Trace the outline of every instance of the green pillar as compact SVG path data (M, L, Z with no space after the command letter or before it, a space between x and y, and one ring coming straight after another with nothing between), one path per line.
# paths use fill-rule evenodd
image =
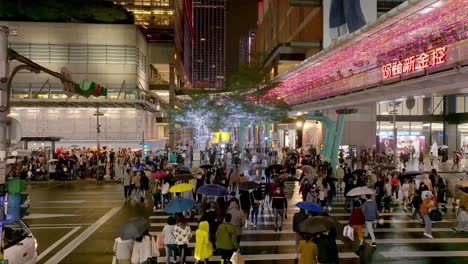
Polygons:
M320 121L324 123L326 127L326 131L324 141L324 150L322 154L322 159L325 160L330 160L332 151L332 147L333 139L335 131L333 123L328 117L319 114L313 115L315 114L309 114L303 116L305 120L315 120Z
M339 114L337 120L335 134L333 138L333 144L331 150L331 157L330 162L332 167L332 171L335 172L338 160L338 152L342 137L344 125L345 115L343 114Z
M240 119L239 134L239 141L238 146L241 160L244 156L245 136L245 122L243 118Z

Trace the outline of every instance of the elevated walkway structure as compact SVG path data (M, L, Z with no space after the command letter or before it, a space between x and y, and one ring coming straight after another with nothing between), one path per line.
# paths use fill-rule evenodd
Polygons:
M12 88L10 101L13 107L70 107L74 108L79 107L83 108L84 107L94 108L98 106L106 108L132 108L143 109L154 112L161 111L161 108L159 100L139 89L109 89L107 97L91 98L86 98L79 96L75 96L68 98L64 91L59 88L46 88L42 89L36 88L21 88L18 86Z
M266 97L275 98L282 98L297 111L306 111L332 109L365 103L411 96L458 93L468 93L468 6L466 1L454 0L409 0L350 35L346 36L333 46L311 57L292 69L277 77L275 81L281 82L278 86L267 93Z

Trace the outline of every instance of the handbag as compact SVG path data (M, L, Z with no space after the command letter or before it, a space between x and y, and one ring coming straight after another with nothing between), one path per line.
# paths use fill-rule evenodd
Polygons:
M159 250L156 246L156 242L154 237L152 235L151 237L151 249L152 253L151 256L153 257L149 257L146 262L148 263L146 264L158 264L157 257L161 255L160 254Z
M164 235L162 234L158 234L156 238L156 246L159 250L160 249L164 248Z
M245 262L245 257L238 252L240 251L235 251L232 255L230 259L230 261L234 264L244 264Z
M431 220L434 221L442 221L442 214L439 210L435 209L433 210L431 210L429 215Z
M354 229L349 224L345 226L343 230L343 236L348 238L352 241L354 241Z

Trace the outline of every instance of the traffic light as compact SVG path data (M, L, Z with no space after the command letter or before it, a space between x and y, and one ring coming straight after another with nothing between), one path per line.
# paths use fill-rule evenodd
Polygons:
M83 80L80 84L75 85L75 93L85 97L88 97L92 95L96 97L102 96L106 96L107 94L107 90L108 89L103 86L92 81Z
M324 149L324 145L322 144L320 144L320 151L323 151Z
M143 150L145 157L148 153L148 146L149 145L145 144L143 146Z

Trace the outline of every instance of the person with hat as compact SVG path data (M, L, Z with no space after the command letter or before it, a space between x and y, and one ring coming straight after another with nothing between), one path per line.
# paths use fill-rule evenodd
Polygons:
M435 207L432 200L432 193L428 191L421 193L424 195L422 204L421 205L419 209L420 214L422 217L425 223L424 236L429 237L427 238L433 239L432 232L432 222L430 218L430 210Z

